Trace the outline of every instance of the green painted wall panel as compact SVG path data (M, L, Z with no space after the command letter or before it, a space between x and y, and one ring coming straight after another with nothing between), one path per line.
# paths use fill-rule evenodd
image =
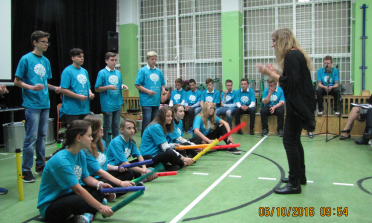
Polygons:
M134 24L124 24L119 26L119 38L120 44L119 42L120 63L122 76L124 84L128 86L129 90L129 96L139 96L138 90L136 89L134 84L135 82L137 73L139 68L138 57L138 41L137 37L138 33L138 26Z
M225 80L230 79L233 81L233 89L237 89L239 85L240 80L243 76L243 44L242 29L243 15L238 10L233 12L223 12L222 15L222 63L223 87Z
M366 40L365 52L366 62L365 62L368 67L365 71L365 90L369 90L372 94L372 5L370 1L362 0L356 0L353 6L353 10L354 20L352 21L353 35L353 40L352 65L352 69L354 85L354 95L360 95L362 88L362 70L358 68L362 65L362 39L359 38L362 36L363 12L360 8L363 4L366 4L370 7L366 9L366 36L369 36Z

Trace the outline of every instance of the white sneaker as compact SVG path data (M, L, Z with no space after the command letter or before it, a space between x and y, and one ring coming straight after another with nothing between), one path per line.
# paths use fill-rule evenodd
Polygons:
M335 112L334 114L337 116L341 115L340 114L340 112Z
M317 115L321 116L322 114L323 116L323 111L317 111Z
M75 216L75 223L90 223L93 219L94 216L93 215L89 213L84 213L86 214L80 215Z

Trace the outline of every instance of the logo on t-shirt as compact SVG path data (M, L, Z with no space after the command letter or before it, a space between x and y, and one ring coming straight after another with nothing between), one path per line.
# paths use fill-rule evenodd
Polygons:
M101 169L106 162L106 157L103 153L99 152L98 153L97 161L101 167Z
M156 73L152 73L150 76L150 78L153 82L154 80L154 85L156 85L156 83L159 79L159 77Z
M271 95L270 100L272 102L276 102L278 99L277 95Z
M181 98L180 94L176 94L174 97L175 100L179 100Z
M212 102L213 101L213 97L209 96L206 97L206 102Z
M111 75L108 80L112 85L116 85L119 81L118 77L115 75Z
M181 135L181 131L177 126L177 130L180 135Z
M85 88L85 84L87 81L87 79L85 75L81 74L80 74L77 76L77 80L82 84L83 88Z
M46 72L46 70L42 64L37 64L36 66L35 64L34 71L35 73L39 75L41 80L43 80L43 76L45 76Z
M248 97L247 96L243 96L242 95L241 100L244 104L248 102Z
M75 164L74 173L78 180L80 180L82 175L82 168L80 166L76 165Z
M324 78L324 82L327 83L329 78L329 76L325 76ZM329 82L330 83L332 83L332 77Z
M227 95L226 98L226 102L229 102L231 100L231 96L229 95Z
M195 95L190 95L189 98L190 101L193 102L197 99L196 98Z
M127 148L126 147L124 152L127 159L131 154L131 150Z

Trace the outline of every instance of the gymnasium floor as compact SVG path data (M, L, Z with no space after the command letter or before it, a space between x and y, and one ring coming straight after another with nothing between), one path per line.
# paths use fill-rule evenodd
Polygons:
M240 149L247 151L239 155L234 155L221 151L209 153L201 158L192 166L182 169L177 176L162 177L145 184L146 190L144 195L117 212L111 218L103 219L98 213L94 222L178 222L182 221L197 222L336 222L371 222L372 213L370 209L372 194L372 149L370 145L355 145L352 140L342 141L335 139L325 143L325 135L315 136L312 140L303 135L302 140L305 150L308 184L302 187L302 194L296 195L275 195L272 189L281 184L279 179L288 173L288 167L285 153L282 143L282 138L272 134L263 139L258 133L254 136L234 134L234 143L242 143ZM38 222L37 198L41 175L36 177L36 183L24 184L25 200L19 202L17 188L15 154L0 153L0 171L1 175L0 186L9 189L8 195L0 195L0 222ZM47 147L47 155L53 152L56 148L56 143ZM113 206L130 195L125 195L108 205ZM137 132L135 138L138 146L141 140ZM185 134L185 138L191 138L190 134ZM340 212L336 211L340 206ZM340 183L345 185L335 185Z

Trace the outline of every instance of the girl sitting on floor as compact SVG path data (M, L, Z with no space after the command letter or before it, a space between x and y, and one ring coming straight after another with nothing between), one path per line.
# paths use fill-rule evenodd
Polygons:
M133 173L125 172L129 174L122 174L117 176L117 178L108 173L107 170L112 171L117 169L117 167L107 164L106 152L106 143L102 140L103 134L103 130L101 120L99 117L92 115L88 115L83 119L89 122L91 126L92 130L92 141L90 147L84 149L86 157L88 171L91 176L99 180L109 184L113 186L121 187L125 187L134 186L134 182L130 182L134 178ZM109 201L113 200L116 196L115 194L111 194L111 196L107 197Z
M208 144L213 143L214 139L219 138L225 134L230 131L229 124L225 121L216 116L215 112L216 110L214 103L210 102L205 102L203 106L202 111L199 115L195 117L193 124L193 138L189 140L196 144ZM229 148L226 152L238 155L241 154L241 151L234 148ZM224 140L226 144L232 144L233 140L232 135L230 135Z
M113 215L111 208L103 204L104 195L100 193L99 189L104 188L112 188L111 185L101 182L90 176L87 167L85 154L80 150L90 147L92 140L92 131L89 122L81 120L75 120L68 125L65 138L62 149L56 151L51 157L44 168L38 196L38 208L43 219L49 222L59 222L64 221L74 214L76 220L84 222L90 222L93 218L97 211L108 217ZM94 188L91 194L79 184L80 180L89 187Z
M174 119L173 120L174 126L174 130L172 133L168 133L167 135L167 139L168 143L178 143L182 145L195 145L194 143L187 140L183 138L183 119L185 114L183 105L179 104L173 106ZM193 157L197 155L197 153L195 149L189 149L185 150L176 150L184 156Z
M136 162L143 161L146 159L152 159L151 155L142 156L138 149L137 149L135 141L132 138L137 131L135 124L132 120L128 119L123 119L120 124L120 135L114 138L110 143L107 154L108 162L108 166L112 166L116 167L109 172L112 173L118 172L118 166ZM147 169L146 165L142 165L142 167L138 167L140 166L129 168L136 173L136 178L147 173L152 170ZM156 173L150 177L147 178L147 181L157 178ZM137 158L129 162L128 159L131 156Z
M161 162L164 166L166 170L170 171L174 171L178 170L184 166L192 165L195 161L191 158L186 158L174 150L178 148L178 144L172 143L168 143L166 137L168 133L172 133L174 131L173 114L171 108L167 107L162 107L158 112L155 119L146 128L142 137L141 144L141 154L145 156L146 155L151 155L153 160L153 166L154 166ZM171 165L167 165L169 161Z

